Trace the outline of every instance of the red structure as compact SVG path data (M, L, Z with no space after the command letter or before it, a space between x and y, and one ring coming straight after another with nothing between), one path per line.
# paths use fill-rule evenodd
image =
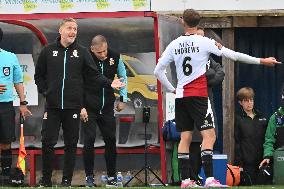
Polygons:
M42 46L47 45L48 41L46 37L42 31L34 25L28 20L54 19L60 19L70 17L78 19L91 18L118 18L141 17L146 17L153 18L154 42L156 58L156 63L160 55L159 41L158 20L158 15L154 12L101 12L99 13L61 13L39 14L0 14L0 22L21 26L29 29L36 35L40 42ZM161 86L159 81L157 86L158 98L158 122L160 147L150 146L147 151L150 153L160 154L161 162L161 167L162 179L165 184L167 182L166 175L165 150L165 146L162 137L161 133L161 128L163 124L163 116L162 99ZM31 150L27 149L27 153L29 157L30 182L30 186L35 186L36 182L36 156L38 156L42 153L40 149L33 149ZM118 148L116 152L123 154L137 154L144 153L144 147L140 148ZM56 155L61 155L65 152L62 150L55 150ZM105 152L101 149L96 149L94 153L100 154ZM77 150L77 155L81 155L83 150L79 148ZM128 122L130 120L127 118L123 118L120 120ZM14 150L12 154L17 154L19 150Z

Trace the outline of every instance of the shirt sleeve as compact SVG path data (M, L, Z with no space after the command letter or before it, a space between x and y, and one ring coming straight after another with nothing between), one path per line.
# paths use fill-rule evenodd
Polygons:
M37 86L39 93L43 93L41 94L46 95L47 87L48 89L46 78L46 76L47 70L46 65L46 46L41 52L38 59L35 69L35 73L34 77L35 83Z
M23 73L20 65L18 59L14 53L13 57L14 55L13 59L14 57L13 72L13 82L17 84L18 83L22 83L23 81Z
M154 71L154 74L156 77L161 83L168 91L173 92L175 89L172 84L171 84L166 76L166 69L169 64L174 61L174 59L172 53L171 44L170 44L163 53L161 57L159 59Z
M216 43L217 43L215 40L207 38L203 38L207 40L206 42L206 46L208 49L206 50L210 53L212 53L218 56L221 56L222 54L221 50L217 47Z
M265 137L265 141L263 145L264 151L264 158L271 157L273 156L274 151L275 137L276 127L275 114L273 114L270 119L268 125L267 129L266 130Z
M260 58L253 57L243 53L236 52L223 46L221 49L222 55L223 56L234 61L238 61L250 64L260 64Z
M120 87L119 93L120 91L120 101L123 102L127 102L127 76L125 66L121 58L120 57L119 62L117 69L117 72L118 78L123 78L123 82L125 83L125 86L121 88Z

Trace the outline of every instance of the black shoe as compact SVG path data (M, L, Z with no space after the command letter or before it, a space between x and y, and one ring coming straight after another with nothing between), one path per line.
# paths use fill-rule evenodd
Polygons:
M71 180L65 179L63 179L61 183L61 186L64 187L71 187Z
M48 187L52 187L52 183L51 180L47 180L42 178L41 179L39 182L37 187L39 188Z
M108 188L113 188L117 187L117 179L113 177L109 177L107 181L106 186Z

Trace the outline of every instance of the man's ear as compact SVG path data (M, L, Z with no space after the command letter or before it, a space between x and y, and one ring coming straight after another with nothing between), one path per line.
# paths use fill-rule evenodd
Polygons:
M94 54L94 46L90 46L91 53L92 51Z
M238 101L239 105L242 106L242 101Z
M59 34L62 34L62 28L60 26L59 30Z

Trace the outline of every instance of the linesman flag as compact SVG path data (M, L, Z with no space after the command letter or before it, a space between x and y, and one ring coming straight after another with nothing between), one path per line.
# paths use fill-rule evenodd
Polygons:
M21 115L20 117L20 143L18 159L17 166L22 172L25 176L26 172L25 165L25 158L27 155L25 148L24 141L24 132L23 127L24 119Z

